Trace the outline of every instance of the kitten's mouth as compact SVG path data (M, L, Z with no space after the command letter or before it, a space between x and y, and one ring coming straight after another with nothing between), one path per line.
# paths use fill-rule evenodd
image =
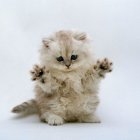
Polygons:
M67 72L69 72L73 70L69 67L66 67L65 70Z
M69 68L66 68L67 71L71 71L73 69Z

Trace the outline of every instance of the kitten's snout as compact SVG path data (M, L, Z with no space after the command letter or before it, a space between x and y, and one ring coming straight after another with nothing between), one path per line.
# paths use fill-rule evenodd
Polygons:
M71 63L70 61L65 61L65 65L68 69L70 67Z
M69 64L65 66L67 67L68 68L69 68L71 64Z

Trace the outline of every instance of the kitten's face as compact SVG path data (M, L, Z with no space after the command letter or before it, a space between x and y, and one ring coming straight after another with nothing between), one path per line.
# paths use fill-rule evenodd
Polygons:
M44 45L43 51L42 49L41 51L41 58L43 62L43 64L52 69L59 70L59 71L68 72L76 70L81 68L85 66L88 61L89 58L87 48L85 41L86 37L85 34L82 33L77 35L77 39L71 32L59 31L61 32L57 32L53 38L49 40L44 40L45 47Z

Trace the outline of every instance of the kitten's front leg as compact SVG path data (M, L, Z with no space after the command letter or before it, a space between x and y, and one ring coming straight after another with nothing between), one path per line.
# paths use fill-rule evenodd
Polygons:
M33 81L37 80L41 82L41 83L45 83L45 80L43 76L45 73L45 67L41 67L38 65L34 65L33 68L34 69L30 71L32 78Z
M97 76L102 77L104 78L105 74L112 71L112 67L113 63L106 58L100 61L99 59L94 66L95 74L97 74Z

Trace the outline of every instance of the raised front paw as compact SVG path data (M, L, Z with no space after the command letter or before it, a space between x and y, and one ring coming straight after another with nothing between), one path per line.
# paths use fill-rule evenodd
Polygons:
M100 76L104 76L104 73L111 72L112 71L112 67L113 63L106 58L102 59L104 60L98 60L96 64L94 66L94 70L97 71Z
M45 67L41 67L37 65L34 65L33 68L34 69L30 71L32 78L33 82L34 80L38 80L41 79L43 75L45 72Z

